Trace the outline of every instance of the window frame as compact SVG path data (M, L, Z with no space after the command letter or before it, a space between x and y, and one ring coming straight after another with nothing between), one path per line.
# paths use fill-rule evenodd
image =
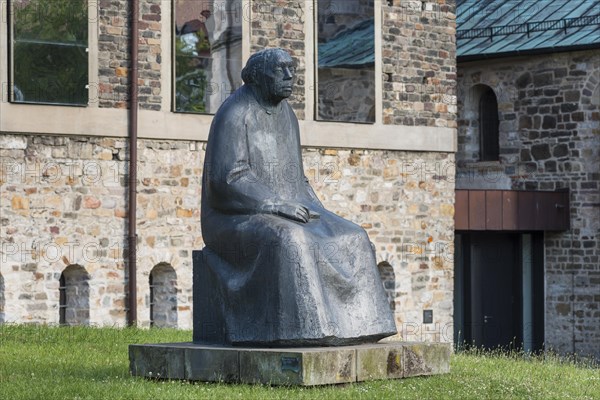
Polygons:
M456 152L456 127L414 126L383 124L383 86L382 59L383 38L381 33L384 8L383 2L375 1L376 124L341 123L314 120L314 68L315 22L313 17L315 0L301 0L304 37L304 90L304 117L299 120L302 145L308 147L328 147L348 149L377 149L411 151ZM0 12L4 17L5 23L0 24L0 76L3 83L3 96L0 102L0 131L4 133L24 133L34 135L70 135L74 136L127 138L129 133L127 109L99 107L98 94L99 88L98 35L101 24L98 19L98 0L87 0L89 20L89 102L88 107L74 107L50 105L11 103L8 99L8 38L7 1L0 2ZM138 137L143 139L207 141L213 115L172 113L172 66L170 62L162 62L160 70L161 78L161 111L140 109ZM162 0L161 5L162 16L160 45L164 61L169 58L172 44L171 7L168 0ZM244 8L244 15L242 27L242 57L244 62L248 59L255 39L252 35L252 0L241 0ZM36 118L30 118L33 112Z
M168 108L169 112L177 114L212 117L216 114L216 110L213 112L203 112L183 111L177 110L177 77L176 60L177 42L178 38L175 32L177 24L177 0L172 0L170 10L171 14L170 19L170 23L168 27L170 42L170 51L171 61L168 63L170 68L168 79L171 86L168 90L167 96L169 104ZM241 34L241 67L243 68L245 61L250 57L250 22L245 17L247 10L250 10L252 0L240 0ZM217 2L225 0L213 0ZM184 0L187 1L197 1L195 0Z
M313 13L311 13L312 18L306 18L307 23L305 24L306 30L307 44L306 49L307 81L313 82L312 89L307 84L307 90L305 94L305 101L306 105L305 112L306 117L312 122L331 124L358 125L365 126L361 129L369 128L375 125L383 125L383 85L382 76L383 72L382 55L383 39L382 35L383 19L382 1L373 1L374 16L374 55L375 59L374 66L374 107L375 117L374 121L343 121L319 119L318 115L319 111L318 98L319 94L318 51L318 14L319 0L307 0L307 3L311 3Z
M98 92L98 31L98 0L80 0L86 2L87 36L87 43L85 48L85 52L87 56L87 68L85 89L87 93L87 102L83 103L65 103L45 101L19 101L15 100L15 81L14 76L15 70L14 57L15 53L14 46L14 29L15 25L13 8L15 0L7 0L5 4L7 17L6 24L6 29L7 57L5 61L7 69L7 99L10 104L29 106L29 105L42 106L67 107L83 108L91 106L98 105L97 90ZM96 15L90 14L91 11Z

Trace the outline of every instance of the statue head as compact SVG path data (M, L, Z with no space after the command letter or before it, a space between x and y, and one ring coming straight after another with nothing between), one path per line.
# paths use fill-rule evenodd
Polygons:
M295 74L294 62L289 54L284 50L280 48L270 48L258 52L252 55L242 71L242 78L245 84L252 86L255 92L263 101L271 103L278 103L291 95L293 87Z

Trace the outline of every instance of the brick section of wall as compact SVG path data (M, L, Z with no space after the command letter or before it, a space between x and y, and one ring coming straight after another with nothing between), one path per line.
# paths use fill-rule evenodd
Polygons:
M61 271L73 263L82 266L90 275L90 324L125 324L126 242L127 147L124 139L4 135L0 141L2 171L0 189L0 220L3 276L5 280L5 312L7 321L58 322L58 282ZM399 332L406 340L452 341L452 335L454 156L441 153L304 149L304 159L306 175L326 207L364 227L377 248L377 263L388 262L384 283L394 307ZM149 273L156 266L164 263L173 267L177 275L178 327L191 328L192 278L191 251L203 247L200 226L200 188L203 154L202 143L182 141L171 142L143 140L139 142L138 236L138 313L142 326L149 325ZM433 309L434 324L422 325L423 309Z
M130 48L130 2L125 0L100 0L98 11L99 37L98 39L99 75L98 99L100 107L111 108L127 108L129 98ZM143 0L140 2L139 39L139 105L141 109L160 110L161 106L161 75L160 71L162 62L161 47L161 0Z
M459 90L458 171L457 188L484 188L546 190L569 189L571 194L571 230L565 233L545 233L546 263L546 346L564 352L579 352L600 355L600 205L600 56L593 51L542 55L504 61L500 60L459 65ZM500 162L479 163L479 135L477 115L479 84L492 87L498 99L500 130Z
M456 128L456 105L455 84L456 80L455 5L453 1L440 0L424 2L420 1L390 0L383 2L383 118L385 124L449 127Z
M304 8L304 1L294 0L258 0L252 2L251 17L251 52L253 53L268 47L280 47L288 51L295 61L297 66L295 87L290 102L299 119L304 119L305 100L304 96L305 86L305 72L306 68L305 59L305 35L304 28L305 18L310 16Z

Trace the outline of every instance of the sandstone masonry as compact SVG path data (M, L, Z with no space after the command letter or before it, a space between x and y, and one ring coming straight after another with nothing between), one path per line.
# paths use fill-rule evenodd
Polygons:
M6 291L6 320L58 323L59 274L68 266L79 265L90 275L89 322L95 325L123 324L125 320L126 205L127 185L126 143L123 139L43 136L5 136L0 143L2 172L1 215L3 274L7 287L19 289ZM376 246L378 262L392 266L383 283L389 291L399 329L414 339L422 337L432 341L450 340L452 322L453 232L453 156L442 153L320 149L304 150L305 173L326 207L364 227ZM142 325L149 325L149 275L154 266L168 264L177 272L178 327L191 328L191 250L203 247L200 229L200 200L203 151L201 142L167 142L144 140L139 143L138 192L138 312ZM421 309L434 309L435 324L421 327Z
M112 128L123 121L102 120L101 115L121 116L119 109L128 108L130 3L124 0L99 0L98 5L98 52L98 82L99 92L98 107L91 111L107 136L91 136L82 120L75 125L76 134L54 130L48 133L14 127L0 134L0 322L59 323L60 279L67 269L78 272L80 279L89 279L84 300L76 305L90 310L79 314L82 322L94 325L122 325L126 324L127 266L127 205L129 141ZM408 340L452 342L454 156L451 152L366 150L347 141L331 148L304 148L305 173L327 208L365 227L376 248L385 288L395 312L399 335ZM138 145L138 241L137 246L138 324L146 327L151 325L150 309L164 299L176 307L176 316L163 314L153 324L192 328L192 250L203 248L200 226L200 193L205 141L184 139L140 139ZM402 1L375 2L376 9L383 11L383 77L383 119L387 125L455 126L454 89L454 5L441 0L416 7L409 16ZM297 62L297 83L291 102L300 120L311 120L304 110L314 82L308 82L306 55L316 49L307 43L307 18L313 18L313 9L307 9L305 1L252 0L248 18L250 37L243 39L253 52L266 47L280 46L289 51ZM164 121L198 126L199 137L207 137L207 116L177 114L176 118L161 106L171 77L161 74L163 62L171 62L171 49L161 46L165 24L172 25L164 17L172 3L159 0L140 0L139 107L143 110L140 130ZM174 284L176 299L171 287L150 292L150 275L156 285ZM433 310L433 324L423 324L423 310ZM412 89L404 84L417 83ZM446 98L437 92L452 94Z

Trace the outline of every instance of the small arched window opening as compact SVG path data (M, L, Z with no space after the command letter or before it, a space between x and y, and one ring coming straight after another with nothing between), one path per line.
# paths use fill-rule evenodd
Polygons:
M5 305L5 301L4 297L5 289L4 279L2 275L0 273L0 324L5 322L5 314L4 309Z
M479 101L479 115L480 161L499 161L499 128L498 105L497 99L493 90L488 87L482 94Z
M89 325L89 275L83 267L76 265L71 265L64 270L61 275L59 281L59 321L60 325Z
M396 294L396 278L395 273L393 267L388 261L383 261L378 264L378 269L388 301L392 310L395 310L396 306L395 300Z
M168 264L162 263L154 267L151 272L149 278L149 288L150 326L161 328L168 327L177 328L177 278L175 270Z

